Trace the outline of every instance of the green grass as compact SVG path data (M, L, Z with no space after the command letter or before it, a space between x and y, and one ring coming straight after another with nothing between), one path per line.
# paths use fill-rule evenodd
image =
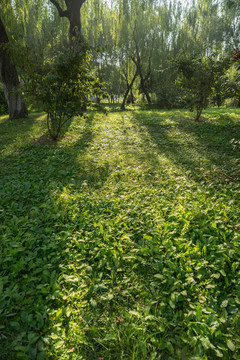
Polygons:
M240 359L240 109L207 109L203 115L204 121L197 123L192 120L192 114L184 110L164 111L144 111L137 105L122 113L117 105L110 106L108 115L90 112L85 120L77 118L71 123L60 141L54 144L46 138L45 114L32 114L28 120L9 121L0 117L0 273L0 359L8 360L43 359L79 360L212 359Z

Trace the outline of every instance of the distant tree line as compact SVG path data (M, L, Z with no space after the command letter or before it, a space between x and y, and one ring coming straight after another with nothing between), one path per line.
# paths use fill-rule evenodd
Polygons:
M49 64L54 64L59 50L69 46L73 48L75 43L81 44L81 50L87 57L81 57L82 65L86 66L87 73L93 77L85 82L81 77L81 82L86 87L81 89L82 102L93 84L93 78L99 78L98 85L104 84L106 91L109 95L121 96L123 110L129 101L146 101L150 108L154 105L164 108L185 107L196 110L196 119L200 118L202 108L210 104L221 106L227 101L240 107L240 81L239 60L236 55L240 45L240 12L239 1L191 0L184 6L181 2L157 0L43 0L2 0L0 6L0 60L1 78L11 117L26 116L27 112L19 90L19 84L29 83L32 74L40 74L44 78L49 70ZM36 87L39 97L33 96L26 89L24 98L28 107L32 104L43 104L44 96L40 95L40 87ZM12 77L12 87L7 84L6 76L6 63L13 68L7 71ZM11 108L10 94L20 110L19 114ZM4 98L0 96L0 109L4 109ZM10 44L11 52L7 48L6 43ZM96 94L96 86L93 87ZM82 109L86 105L82 103Z

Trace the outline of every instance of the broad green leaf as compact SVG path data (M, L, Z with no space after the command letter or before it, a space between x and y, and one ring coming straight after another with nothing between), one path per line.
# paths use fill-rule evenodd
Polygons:
M227 299L225 300L221 303L221 307L225 308L226 307L228 306L228 300Z
M227 341L227 345L230 350L234 352L235 350L235 346L233 342L229 339Z

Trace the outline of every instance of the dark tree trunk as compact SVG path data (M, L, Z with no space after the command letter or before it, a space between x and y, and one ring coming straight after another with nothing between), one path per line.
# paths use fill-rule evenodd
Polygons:
M135 23L135 28L133 34L134 41L135 45L135 53L136 57L132 56L132 60L136 66L141 80L140 83L140 87L142 91L145 95L147 99L148 104L150 109L152 108L151 98L147 88L146 83L148 79L150 76L150 58L149 61L149 68L147 73L145 77L143 75L141 58L138 43L136 37L136 25Z
M125 110L125 105L129 92L133 90L132 89L134 82L136 79L138 75L138 71L137 69L132 80L130 84L128 83L127 82L127 87L124 97L121 107L121 110Z
M132 89L132 87L130 91L131 102L133 105L135 101Z
M8 106L9 110L9 115L10 119L26 118L28 115L28 113L22 97L18 90L19 84L19 80L16 68L12 62L10 57L4 46L6 44L9 42L7 34L4 26L0 17L0 78L3 84L4 88L4 92Z
M82 40L81 33L81 24L80 11L83 4L86 0L65 0L65 5L66 3L67 10L63 10L58 1L59 0L50 0L56 7L58 11L60 17L65 17L69 20L70 24L69 33L69 39L71 43L76 39L80 39L80 41Z
M145 95L147 99L148 105L151 110L152 107L151 98L149 94L148 90L145 84L150 74L150 73L147 74L145 78L144 77L142 71L142 69L140 57L138 50L138 48L136 45L136 60L133 56L132 59L132 60L135 64L137 68L139 76L140 76L140 87L142 91Z
M143 93L144 93L147 99L148 105L151 110L152 107L151 98L147 89L145 85L145 82L143 78L141 73L140 72L141 82L141 89Z
M196 110L196 115L195 119L198 123L200 120L200 119L202 112L203 108L201 107L197 107Z
M81 39L81 29L80 10L83 3L84 2L78 1L73 1L71 2L69 18L70 23L69 34L69 39L72 40L73 38L77 38L79 35Z

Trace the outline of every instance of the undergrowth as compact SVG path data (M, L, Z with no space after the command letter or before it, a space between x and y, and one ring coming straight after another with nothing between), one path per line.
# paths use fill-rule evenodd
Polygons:
M239 359L240 355L240 166L240 112L235 109L210 109L204 112L202 121L197 123L192 120L191 114L182 110L166 111L144 111L136 106L125 112L119 112L117 106L110 106L106 115L90 111L87 119L76 118L70 125L60 141L54 143L47 139L44 126L45 114L32 114L28 120L9 121L0 117L0 254L0 358L5 360L46 359L77 360L144 359Z

